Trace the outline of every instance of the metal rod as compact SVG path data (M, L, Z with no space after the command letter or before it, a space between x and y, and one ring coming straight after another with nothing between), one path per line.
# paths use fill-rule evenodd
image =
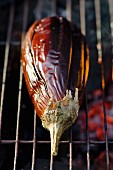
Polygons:
M70 154L69 161L69 170L72 170L72 129L71 127L70 135L70 139L69 148L70 153L69 156Z
M42 15L42 13L43 1L42 0L38 0L37 9L37 19L41 19Z
M90 139L89 144L104 144L107 142L105 140L101 141L91 140ZM5 144L16 143L16 140L1 140L0 142L1 144ZM26 144L33 143L33 140L20 140L17 142L25 144L24 143ZM78 140L74 141L73 139L72 143L75 144L85 144L88 142L84 141L76 141ZM36 141L37 144L45 144L43 143L47 144L50 144L52 142L50 141ZM67 144L71 143L69 142L71 141L60 141L60 143ZM108 141L109 144L113 144L113 141Z
M104 122L105 136L106 152L106 156L107 166L107 170L110 170L109 160L109 156L108 143L107 129L106 113L105 100L105 93L104 95L105 91L105 84L104 71L104 64L102 61L101 66L101 70L102 84L103 100L103 106L104 118Z
M86 114L86 129L87 143L87 170L90 170L90 153L89 155L90 151L90 146L89 137L89 133L88 120L89 122L88 117L88 110L87 106L88 108L87 97L87 91L85 95L86 95L86 100L85 98L86 102L85 101L86 105L85 108L86 106L85 110Z
M86 98L86 106L85 110L86 114L86 129L87 143L87 156L86 154L87 158L87 170L90 170L90 151L89 136L88 121L88 117L87 104L88 106L87 101L87 91L85 92L86 94L85 93L86 97L85 100ZM81 0L80 3L80 17L81 31L84 35L86 35L86 31L85 16L85 0Z
M55 16L56 14L56 0L51 0L51 16ZM54 162L52 153L51 152L50 161L50 170L53 170L53 162Z
M81 32L85 35L86 34L85 21L85 0L80 0L80 20L81 28Z
M104 93L105 89L105 85L104 70L104 64L102 60L102 51L101 36L101 11L100 7L101 3L100 5L100 0L95 0L95 11L96 19L97 35L97 42L98 58L98 63L101 64L101 77L102 83L103 99L103 104L104 118L104 122L105 136L106 152L107 169L108 170L110 170L109 159L108 143L107 128L106 114L105 101L105 97Z
M51 0L51 14L52 16L56 15L56 0ZM53 170L53 165L54 161L53 156L51 151L50 164L50 170Z
M67 20L71 22L72 14L72 9L71 11L72 4L71 0L66 0L66 16ZM70 136L69 149L69 170L72 170L72 127L70 131Z
M102 52L101 37L101 24L100 9L100 0L94 0L95 8L96 23L97 35L97 44L98 58L98 63L100 63L101 65L102 59Z
M34 170L35 168L35 160L36 146L36 115L37 117L36 112L34 109L34 130L33 143L33 147L32 158L32 162L31 169ZM37 19L41 19L42 13L42 11L43 1L41 1L39 0L37 6Z
M112 59L112 82L113 80L113 57Z
M36 118L37 114L36 116L36 111L34 111L34 130L33 143L33 147L32 160L32 165L31 169L34 170L35 168L35 153L36 149L35 151L36 147Z
M110 20L111 36L112 44L112 82L113 80L113 0L108 0L109 6Z
M56 0L51 0L51 15L54 16L56 15Z
M13 4L10 6L10 10L9 21L8 26L7 37L5 50L4 63L3 70L2 83L1 94L0 109L0 139L1 141L1 136L2 122L2 115L3 107L4 95L5 89L6 77L8 62L9 51L10 45L11 35L13 23L14 17L14 13L15 7Z
M23 75L22 70L22 66L20 62L20 72L19 87L18 100L18 104L17 117L17 121L16 132L16 136L15 151L14 161L14 165L13 169L15 170L16 168L16 163L18 151L18 142L19 138L18 140L19 134L19 123L20 113L21 101L21 97L22 83L22 79ZM24 5L23 20L23 25L21 39L21 47L22 49L22 45L26 30L27 25L28 11L28 0L26 0L24 1Z
M113 0L108 0L109 6L110 20L111 33L112 43L112 55L113 53Z
M105 134L106 148L106 154L107 166L107 170L110 170L110 164L109 159L109 155L108 142L107 130L107 126L106 115L106 110L105 103L105 99L104 88L103 91L103 103L104 117L104 122Z
M14 41L10 40L9 44L11 45L18 46L21 44L20 41ZM2 46L6 45L7 42L5 41L0 41L0 46Z
M71 13L72 13L71 8L72 5L71 0L66 0L66 16L67 20L71 21L71 16L72 18Z

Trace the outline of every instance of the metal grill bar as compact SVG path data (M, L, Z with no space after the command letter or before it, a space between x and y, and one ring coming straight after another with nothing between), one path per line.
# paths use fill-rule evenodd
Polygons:
M85 0L81 0L80 3L80 21L81 27L81 31L83 34L84 36L86 34L85 23Z
M35 166L35 158L36 144L36 111L34 111L34 130L33 143L33 147L32 160L32 165L31 169L34 170Z
M4 96L5 88L6 76L8 63L8 59L9 53L10 43L12 28L14 16L14 5L11 5L10 8L9 22L8 24L7 37L5 50L4 63L3 70L2 85L1 94L0 109L0 139L1 141L1 136L2 122L2 116L3 106Z
M37 6L37 19L41 19L41 15L42 11L43 1L41 0L39 0Z
M95 5L95 9L96 21L97 37L97 44L98 58L98 62L101 63L102 59L102 51L101 38L101 23L100 10L100 0L96 0L94 1Z
M37 122L36 121L36 115L37 117L36 112L34 109L34 129L33 133L34 132L33 139L32 143L33 141L33 145L32 158L32 162L31 169L34 170L35 168L35 159L36 149L36 145L38 142L36 140L36 126ZM43 2L44 1L38 1L37 8L37 17L36 15L37 19L41 19L42 10Z
M85 109L86 113L86 128L87 142L87 170L90 170L90 145L89 138L89 134L88 121L89 121L88 118L88 110L87 106L88 108L87 97L87 93L85 94L86 96L86 109L85 107L86 111Z
M52 11L51 15L54 16L56 15L56 0L51 0L51 11Z
M17 116L17 120L16 135L15 150L14 163L14 167L13 169L15 170L16 168L16 163L18 151L18 147L19 137L18 139L19 135L19 122L20 114L21 100L22 83L22 76L23 78L22 70L22 66L20 63L20 72L19 87L18 102L18 107ZM22 31L21 42L21 46L22 48L22 43L24 39L25 34L27 25L28 10L28 0L25 0L24 3L23 19L23 26Z
M73 145L72 138L72 129L71 127L70 136L69 149L70 153L69 164L69 170L72 170L72 143Z
M51 16L55 16L56 14L56 6L57 0L51 0ZM54 159L51 151L50 162L50 170L53 170L53 167Z
M71 10L72 8L72 2L69 0L67 0L66 3L66 16L67 20L71 21L72 15L71 16L72 12ZM70 136L69 149L69 170L72 170L72 127L70 131Z
M112 55L113 53L113 1L112 0L108 0L109 4L109 9L110 17L110 21L111 33L112 47ZM113 80L113 54L112 56L112 82Z
M66 16L67 20L71 21L71 14L72 4L70 0L66 0Z
M107 128L106 114L105 101L105 96L104 92L105 88L104 71L104 64L102 58L102 52L101 37L101 13L100 4L100 0L98 1L99 0L95 0L95 9L96 19L97 35L97 42L98 58L98 63L101 64L101 73L102 83L103 99L103 103L104 119L104 124L105 136L106 152L107 169L108 170L110 169L109 161L109 157L108 144Z
M108 142L107 130L107 126L106 115L106 110L105 103L105 99L104 88L103 91L103 105L104 117L104 121L105 135L106 149L106 154L107 166L107 170L110 170L110 164L109 159L109 155Z
M89 150L90 152L89 140L89 136L88 121L88 116L87 105L88 107L87 98L87 90L85 96L86 94L86 106L85 110L86 114L86 131L87 145L87 170L90 170L90 155ZM85 0L81 0L80 3L80 18L81 28L81 32L85 35L86 35L86 31L85 16Z
M106 143L105 139L104 141L91 140L90 139L89 144L105 144ZM13 143L12 144L16 142L16 140L1 140L1 144L6 144L11 143L9 144ZM24 143L26 144L33 143L33 140L19 140L19 143L25 144ZM87 144L87 141L79 141L81 140L77 141L79 140L74 141L73 139L72 144ZM36 143L39 144L45 144L43 143L48 144L50 143L50 139L49 141L39 141L41 140L38 141L37 139ZM66 141L62 140L64 141L60 141L60 143L68 144L71 142L67 140ZM108 139L108 144L113 144L113 141L109 141Z
M112 59L112 82L113 80L113 57Z
M19 46L20 45L20 41L10 41L9 43L10 45ZM0 41L0 45L6 45L7 42L5 41Z
M108 0L109 4L109 8L110 18L110 23L111 31L112 45L112 54L113 52L113 1L112 0Z

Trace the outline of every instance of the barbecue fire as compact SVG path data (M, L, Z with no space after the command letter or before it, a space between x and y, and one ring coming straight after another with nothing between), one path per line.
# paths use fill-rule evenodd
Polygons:
M103 141L105 138L105 128L104 115L103 104L102 95L102 91L101 89L97 89L91 94L89 95L93 96L93 99L90 103L89 101L88 114L88 120L89 136L90 140L96 140ZM113 139L113 135L112 131L113 127L113 99L111 94L109 94L106 98L105 104L106 114L107 132L108 139L111 140ZM77 126L80 127L80 138L84 139L85 141L85 136L86 124L85 119L86 121L86 114L85 112L81 110L80 115L80 116L77 122Z

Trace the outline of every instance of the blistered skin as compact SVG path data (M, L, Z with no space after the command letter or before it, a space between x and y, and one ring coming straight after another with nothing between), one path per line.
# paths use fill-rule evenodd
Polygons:
M89 66L89 58L88 49L86 45L84 37L76 26L72 24L62 17L50 17L35 22L30 28L27 33L23 44L22 53L22 58L23 70L26 83L27 87L36 111L39 117L41 118L43 126L52 132L51 136L56 136L54 141L61 136L64 130L68 128L74 122L77 117L79 107L83 98L85 88L88 76ZM58 146L52 144L54 156L58 152L54 149ZM59 133L59 128L63 130L61 131ZM60 127L61 123L63 127L61 128ZM58 143L58 142L52 142L54 143Z
M81 53L82 43L85 44L84 39L79 30L75 27L71 27L69 22L61 17L50 17L52 18L47 18L40 21L35 22L30 29L27 34L24 42L22 54L22 59L23 67L25 78L29 93L31 97L37 111L39 117L41 117L51 96L55 101L62 99L66 93L67 88L72 90L72 94L74 94L74 90L78 85L81 89L82 83L85 88L86 81L80 76L82 71L84 76L86 71L80 66L81 58L82 58ZM84 46L83 52L86 58L85 59L83 64L84 66L87 59L87 55L85 55L86 50ZM72 49L72 53L70 57L70 55Z

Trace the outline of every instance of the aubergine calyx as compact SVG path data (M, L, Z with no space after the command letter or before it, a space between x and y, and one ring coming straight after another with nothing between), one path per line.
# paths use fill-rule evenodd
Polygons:
M49 130L50 131L51 141L51 151L52 155L56 156L58 153L58 148L61 136L65 130L69 128L75 121L78 116L79 107L78 92L78 88L76 88L75 91L75 95L74 99L72 98L71 91L69 90L67 90L65 97L61 100L53 103L52 97L51 100L49 102L47 107L41 119L43 127Z

